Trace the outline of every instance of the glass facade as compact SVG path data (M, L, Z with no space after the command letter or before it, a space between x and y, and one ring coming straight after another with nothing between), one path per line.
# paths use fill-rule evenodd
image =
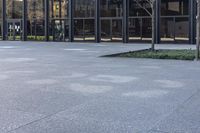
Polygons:
M6 0L6 9L7 25L7 39L10 40L21 40L22 28L22 22L21 24L22 20L22 0Z
M28 12L27 19L28 19L27 26L27 36L28 40L32 40L41 41L45 39L44 36L44 26L45 28L44 21L44 5L45 0L27 0L27 9L28 7L27 12Z
M21 40L25 35L28 40L39 41L43 41L47 40L52 41L81 41L104 42L150 42L152 35L152 21L151 16L152 10L150 5L146 0L142 0L138 3L134 0L130 0L126 3L125 0L0 0L0 40ZM195 27L195 17L190 17L196 13L191 13L190 5L195 3L194 1L184 0L157 0L155 12L156 16L156 39L157 43L188 43L193 42L191 39L195 40L195 37L191 37L191 35L195 35L195 30L193 30L189 27ZM48 13L44 12L48 10ZM129 39L126 41L123 39ZM4 24L4 28L2 28Z
M2 40L2 0L0 0L0 40Z
M162 0L161 3L161 15L160 19L161 23L160 24L160 28L161 42L184 42L188 43L189 39L189 0Z
M6 0L6 15L8 19L22 19L22 0Z
M74 33L74 40L77 41L94 41L95 39L95 0L74 0Z
M69 37L69 0L51 0L50 5L50 36L50 40L57 41L68 41Z
M100 5L101 29L101 41L122 41L122 35L123 31L122 26L123 8L123 0L100 0Z
M146 11L138 5L135 1L136 0L130 0L129 3L129 41L135 42L140 41L149 41L151 40L152 28L151 23L151 18L149 13L152 13L152 10L149 4L145 0L140 2L140 3L144 8L148 10L148 12Z

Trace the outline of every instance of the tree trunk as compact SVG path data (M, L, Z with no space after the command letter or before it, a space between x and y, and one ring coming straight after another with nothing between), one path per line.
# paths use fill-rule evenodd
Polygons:
M196 60L199 60L199 56L200 46L200 0L197 0L197 21L196 19L197 23L196 21L197 26L196 31L197 29L196 34Z

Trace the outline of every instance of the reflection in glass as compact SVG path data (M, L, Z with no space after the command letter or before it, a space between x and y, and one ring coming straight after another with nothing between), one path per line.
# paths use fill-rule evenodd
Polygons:
M83 24L83 20L81 19L76 19L78 20L74 20L74 40L84 40L84 30L83 27L84 29Z
M122 20L112 20L112 41L122 41Z
M189 0L162 0L161 3L161 15L163 16L167 16L182 15L188 15L189 13Z
M94 19L76 19L75 22L75 26L73 27L75 27L74 31L75 29L74 34L74 40L80 41L82 40L86 41L90 41L95 40L94 25L95 25L94 23Z
M6 0L6 10L7 18L10 19L22 19L22 5L23 3L22 2L24 1L20 0Z
M21 23L22 17L22 10L23 0L6 0L6 9L7 25L7 39L10 40L20 40L21 38L21 34L22 30L21 32L22 27Z
M53 0L50 2L50 6L52 10L51 11L51 15L49 15L53 17L51 18L67 18L69 16L68 5L69 7L68 3L69 4L68 0Z
M151 18L147 11L146 11L138 5L135 1L136 0L130 0L129 3L129 41L135 41L133 42L140 41L146 41L144 42L151 41L152 39L152 29ZM152 12L150 4L144 0L141 0L140 3L146 9L151 13Z
M0 40L2 40L2 22L0 18Z
M0 0L0 40L2 40L2 0Z
M22 28L21 30L22 25L21 27L21 22L19 21L8 21L7 24L7 39L10 40L21 40L21 32Z
M109 20L101 20L101 41L111 41L111 21Z
M74 12L74 20L75 18L74 25L74 40L83 41L90 41L95 40L95 7L95 0L75 0Z
M53 41L67 41L69 38L69 18L68 20L69 14L69 0L51 0L50 5L50 19L51 19L49 27L50 33L50 37L49 39Z
M160 31L161 41L174 41L175 40L174 35L174 29L175 27L174 22L174 18L162 18L161 20L161 24Z
M2 16L2 1L4 0L0 0L0 20L1 20ZM0 22L1 22L1 21L0 21Z
M186 44L189 40L189 1L187 0L162 0L161 3L161 18L160 31L161 41L164 42L180 42L184 41Z
M122 17L123 13L122 7L123 3L123 0L100 0L101 17Z
M84 36L85 34L84 39L88 41L95 40L95 31L94 26L95 28L95 23L94 19L85 19L84 24L84 32L85 32Z
M151 19L149 18L143 18L142 21L142 40L148 41L146 40L152 40L152 30Z
M129 16L149 16L149 15L144 9L139 6L138 5L135 1L136 0L130 0L129 3ZM145 10L146 9L150 12L152 12L150 5L146 0L141 0L140 3L144 8L145 6Z
M75 4L73 5L75 5L74 12L74 16L77 17L94 17L95 9L95 0L74 0Z
M188 26L189 28L189 23L188 18L176 18L175 21L175 39L178 41L188 41L189 39L189 30Z
M122 41L122 26L123 8L123 0L100 0L100 4L101 22L101 41Z
M142 21L141 20L143 19L139 18L135 18L133 19L129 19L129 39L132 40L141 40L142 38Z
M150 41L152 38L151 34L152 34L151 18L148 18L144 17L146 18L140 17L142 18L130 18L129 21L129 40L132 41Z
M161 41L188 41L189 39L189 23L188 18L177 18L173 17L175 18L162 18L161 21L162 26L161 27Z
M122 20L120 19L106 19L104 20L105 19L101 20L101 41L122 41Z
M55 20L54 23L54 31L53 29L54 32L53 37L54 39L52 40L56 41L60 41L64 40L64 36L65 38L64 33L64 27L65 25L64 20Z
M27 27L28 33L28 40L33 40L40 41L45 39L44 30L44 0L27 0L28 6L28 29Z

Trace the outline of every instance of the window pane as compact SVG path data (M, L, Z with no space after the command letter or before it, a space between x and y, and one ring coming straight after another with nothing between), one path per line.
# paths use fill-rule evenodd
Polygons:
M14 19L21 19L22 17L22 2L24 1L20 0L6 0L6 10L7 18Z
M152 39L152 31L151 18L133 18L129 19L129 40L136 41L151 41Z
M65 25L64 20L55 20L53 23L53 32L54 34L53 35L54 41L59 41L64 40L64 27Z
M95 40L95 35L94 28L95 30L94 24L95 26L94 22L95 23L94 19L77 19L76 21L75 19L75 24L74 28L75 26L74 33L74 40L80 40L78 41L82 40L89 41Z
M53 3L50 2L51 12L51 17L54 18L67 18L69 16L68 5L69 7L68 2L68 0L54 0L52 1Z
M162 0L161 5L161 15L163 16L167 16L182 15L188 15L189 13L189 0Z
M151 19L149 18L143 18L142 21L142 40L146 40L144 41L148 40L152 40L152 30Z
M35 40L40 41L45 39L44 32L44 26L45 28L44 23L44 0L30 0L26 1L28 2L28 29L27 27L28 33L28 40Z
M2 16L2 1L4 0L0 0L0 20L1 20ZM0 22L1 22L1 21L0 21Z
M189 30L188 26L189 28L189 23L188 18L176 18L175 21L175 39L178 41L188 41L189 39Z
M74 40L83 40L84 39L84 35L83 24L83 20L81 19L76 19L78 20L74 20Z
M113 20L112 23L112 40L115 41L122 41L122 20Z
M174 39L174 19L172 18L162 18L161 20L161 24L160 31L161 41L174 41L175 37Z
M101 8L100 7L101 11L101 17L121 17L123 13L122 10L122 8L123 0L100 0Z
M111 41L111 21L109 20L101 20L101 40L104 41Z
M95 8L95 0L75 0L75 3L74 14L75 12L74 16L77 17L94 17L95 15L94 16L95 10L94 12Z
M135 0L130 0L129 3L129 16L149 16L149 14L136 3ZM151 13L152 12L150 4L144 0L141 0L139 4L147 9L149 13L150 12Z
M2 40L2 0L0 0L0 40Z
M140 18L131 18L133 19L129 19L129 39L132 40L141 40L142 36L142 30L141 32L142 28L142 19Z
M86 19L84 23L84 28L85 36L85 40L91 41L89 40L95 40L95 31L94 26L95 28L95 23L94 19Z

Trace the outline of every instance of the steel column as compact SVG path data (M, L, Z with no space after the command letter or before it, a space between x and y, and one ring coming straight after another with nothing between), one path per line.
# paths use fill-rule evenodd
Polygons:
M23 0L23 14L22 27L23 28L22 35L22 39L23 41L27 41L27 16L28 18L27 13L27 0Z
M101 33L100 24L101 24L100 21L100 0L96 0L95 3L95 42L98 43L100 42L101 35L100 31Z
M157 31L155 33L155 43L158 44L160 43L160 14L161 10L160 12L161 9L160 8L161 0L156 0L156 8L155 13L156 15L155 20L156 18L155 23L155 29L153 30Z
M74 40L74 0L69 0L69 42L73 42Z
M45 16L45 41L49 41L49 0L45 0L45 4L44 2L45 8L45 14L44 12Z
M1 13L2 17L2 40L6 40L7 32L7 26L6 13L6 0L2 0L2 15Z
M129 41L129 18L128 20L129 14L129 0L123 0L123 43L128 43Z
M189 12L190 10L189 17L189 43L191 44L195 44L196 40L196 23L195 25L196 21L196 13L197 9L196 11L197 7L196 2L195 0L191 0L190 2L189 0Z

